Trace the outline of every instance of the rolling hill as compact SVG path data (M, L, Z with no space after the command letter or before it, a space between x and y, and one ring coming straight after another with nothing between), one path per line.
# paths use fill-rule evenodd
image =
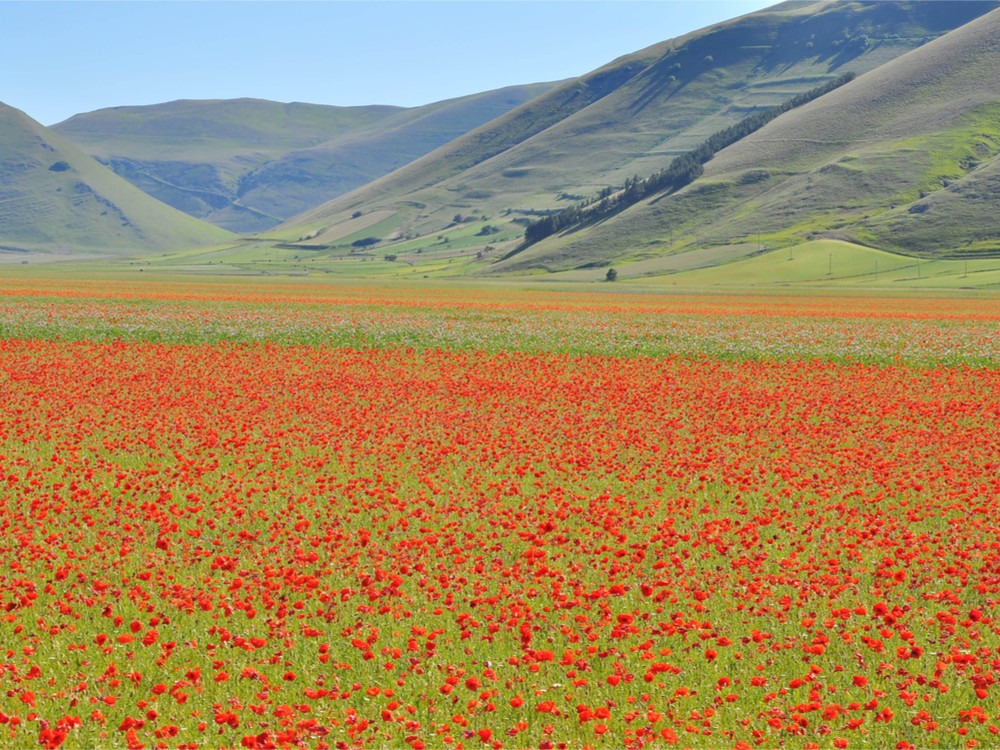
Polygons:
M32 252L110 255L170 250L222 241L232 237L230 233L180 212L143 193L58 135L35 121L19 110L0 103L0 249L7 258L26 258Z
M387 173L550 89L554 83L511 87L413 108L382 106L342 107L248 99L203 101L185 100L150 106L118 107L77 115L52 128L152 196L194 216L240 233L259 232Z
M514 255L526 222L606 190L616 190L631 176L652 174L720 129L850 71L861 74L880 68L998 7L996 2L824 2L787 2L647 48L562 85L380 179L292 219L266 235L325 257L358 252L350 243L369 236L380 241L379 251L405 262L398 273L417 273L424 267L434 274L552 271L728 242L734 233L744 239L753 231L780 232L781 223L748 229L746 221L715 238L687 228L682 246L674 200L648 201L602 223L566 232ZM755 195L773 184L772 173L793 173L807 152L793 148L766 168L766 179L760 174L729 179L751 181L734 189L736 199L725 204L734 215L753 215L756 206L740 203L739 195ZM702 205L713 207L712 180L708 174L686 190L685 217L694 228ZM478 242L463 242L464 254L441 243L469 235L482 237ZM378 223L364 228L354 223L358 214L380 217ZM452 261L440 267L428 263L446 252ZM805 220L810 207L803 202L797 220ZM772 123L773 127L795 114L790 112ZM880 230L874 222L868 232L873 238Z
M700 179L673 195L657 195L585 231L569 232L525 250L496 269L561 268L609 258L632 258L756 240L772 247L820 237L835 238L911 255L958 257L1000 253L1000 217L990 207L1000 195L1000 32L1000 11L993 11L860 77L841 88L784 115L714 156Z

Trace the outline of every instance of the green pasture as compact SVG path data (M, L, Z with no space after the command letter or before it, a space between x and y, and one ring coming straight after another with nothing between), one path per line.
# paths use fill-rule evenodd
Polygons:
M837 240L821 240L775 249L758 256L724 264L658 277L656 282L696 287L737 286L765 287L796 285L864 289L908 287L919 289L1000 289L1000 258L957 260L912 258ZM620 278L629 278L628 265L619 268Z
M490 264L518 243L510 230L484 236L479 233L490 221L455 226L440 234L358 248L342 242L330 247L309 247L303 244L243 240L173 252L129 258L62 258L35 256L26 264L8 259L0 268L5 277L79 278L144 274L150 279L169 274L191 277L233 276L268 277L315 276L327 283L365 284L393 280L421 282L435 280L465 287L588 289L605 293L670 290L710 290L825 288L839 292L907 290L994 291L1000 289L1000 257L974 256L967 259L915 258L838 240L757 244L752 242L671 253L656 247L639 260L625 263L606 262L564 272L548 272L540 268L516 275L490 275ZM609 269L614 268L618 279L612 284L605 279ZM45 257L49 262L37 263L38 257Z

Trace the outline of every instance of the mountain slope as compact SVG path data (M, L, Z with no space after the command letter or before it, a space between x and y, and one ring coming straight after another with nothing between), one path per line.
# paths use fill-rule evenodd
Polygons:
M312 148L294 151L266 164L246 177L240 185L240 201L261 207L274 215L287 218L301 212L304 206L312 207L367 183L402 166L550 89L553 84L537 84L526 86L515 86L406 110L363 130L332 139Z
M621 58L588 75L565 84L387 176L287 222L275 236L293 240L303 234L319 238L331 235L356 212L390 211L386 241L434 235L454 227L456 215L478 217L504 229L518 229L517 223L620 185L633 174L647 175L668 165L674 156L691 148L713 132L739 121L748 113L782 102L848 70L863 74L996 7L997 3L971 2L790 2L704 29ZM566 252L566 262L573 262L573 250Z
M120 178L57 134L33 120L21 111L0 103L0 242L6 251L31 250L88 251L104 254L175 249L218 242L231 237L230 233L189 216L152 198Z
M918 254L952 253L963 248L999 251L1000 218L990 204L1000 195L1000 62L1000 10L995 10L954 31L868 73L832 93L784 115L720 153L705 165L705 176L674 195L654 197L584 232L567 232L497 265L497 270L554 269L610 258L641 257L716 245L736 245L763 235L772 246L817 237L833 237L896 251Z
M118 107L75 116L53 128L108 165L138 187L177 208L221 226L244 233L266 229L298 213L366 183L414 159L551 88L552 83L511 87L414 108L380 106L338 107L297 103L288 104L250 99L207 101L181 101L144 107Z
M243 232L272 226L278 219L239 202L239 183L246 174L265 163L293 151L313 147L337 135L356 132L402 111L402 107L331 107L300 103L287 104L253 99L228 100L182 100L155 105L108 108L74 116L52 128L147 193L187 213Z

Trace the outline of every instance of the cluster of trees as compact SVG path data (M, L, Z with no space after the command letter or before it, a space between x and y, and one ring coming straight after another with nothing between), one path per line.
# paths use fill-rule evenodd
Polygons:
M720 151L759 129L783 113L807 103L853 80L856 74L848 72L825 84L798 95L779 105L750 115L739 122L712 135L696 148L675 158L668 167L645 178L637 176L627 179L621 190L616 192L607 187L593 199L550 214L528 224L525 230L525 242L531 244L566 228L588 221L600 219L617 213L651 195L668 191L673 192L692 182L703 174L703 165Z

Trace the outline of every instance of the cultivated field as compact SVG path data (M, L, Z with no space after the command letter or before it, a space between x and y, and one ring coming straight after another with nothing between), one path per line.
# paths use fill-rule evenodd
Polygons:
M22 747L638 748L643 747L996 747L1000 724L995 683L1000 661L998 502L1000 454L1000 306L996 297L718 296L328 285L314 280L50 279L25 274L0 280L0 675L0 745Z

